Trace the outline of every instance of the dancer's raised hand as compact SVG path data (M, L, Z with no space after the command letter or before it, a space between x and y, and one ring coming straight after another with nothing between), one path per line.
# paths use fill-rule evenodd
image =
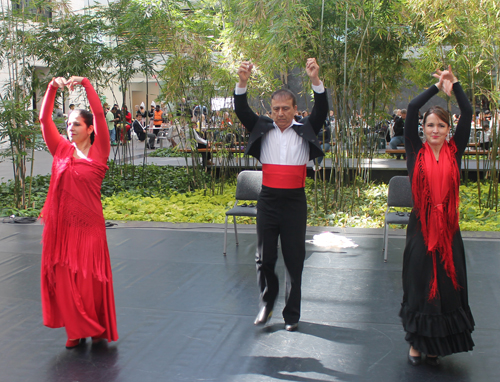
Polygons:
M72 76L67 80L66 85L70 91L73 91L75 85L81 85L82 81L83 81L84 77L78 76Z
M453 84L457 82L458 82L458 80L455 76L452 71L451 65L449 65L448 69L443 71L439 70L435 71L437 72L432 75L436 78L440 80L439 81L436 85L439 89L444 91L448 96L451 96L451 93L453 88Z
M64 88L66 85L67 80L63 77L53 77L50 83L51 86L56 87L61 89L65 89Z
M237 73L239 77L239 80L238 87L242 88L246 87L246 85L251 75L252 70L254 66L250 61L243 61L238 69Z
M311 81L313 85L318 85L320 84L319 75L319 66L315 58L308 58L306 62L306 72Z

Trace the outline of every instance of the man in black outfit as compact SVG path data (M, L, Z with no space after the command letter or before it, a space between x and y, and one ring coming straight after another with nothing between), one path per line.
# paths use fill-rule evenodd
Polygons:
M294 116L297 110L295 95L287 89L281 89L273 93L271 98L272 118L258 115L251 110L247 102L246 89L253 66L249 61L242 62L238 70L239 81L235 90L235 112L250 134L245 154L254 156L262 163L263 179L262 189L257 206L257 231L258 241L256 257L257 275L260 292L260 309L254 323L258 325L265 325L271 317L279 288L279 282L274 270L277 259L278 236L281 238L281 246L287 273L286 291L285 295L286 303L283 313L286 330L291 331L297 330L300 317L302 271L305 258L305 239L307 215L307 206L305 192L306 165L308 161L324 155L317 136L326 118L328 107L327 97L323 84L319 78L319 67L314 58L308 58L306 65L306 71L313 85L315 104L310 116L295 121Z

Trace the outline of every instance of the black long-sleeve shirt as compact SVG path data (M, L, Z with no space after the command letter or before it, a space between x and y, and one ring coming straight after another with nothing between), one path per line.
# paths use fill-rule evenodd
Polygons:
M430 99L440 91L434 84L412 100L408 106L407 115L405 122L405 147L407 159L407 168L411 181L413 177L413 171L417 155L423 145L418 133L418 124L419 120L418 115L419 109ZM472 107L460 84L458 82L453 85L453 91L457 100L461 113L460 119L457 125L454 137L453 136L457 149L456 158L459 171L461 168L461 157L467 146L469 139L471 127L472 113Z
M393 128L394 132L394 136L402 136L404 135L404 131L405 121L402 117L396 117L394 121L394 125Z

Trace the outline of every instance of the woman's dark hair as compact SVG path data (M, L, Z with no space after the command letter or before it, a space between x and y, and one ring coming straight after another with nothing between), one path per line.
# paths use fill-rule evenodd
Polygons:
M83 120L83 121L87 126L87 127L94 124L93 121L93 115L90 111L83 109L77 109L73 111L73 113L77 113ZM95 131L93 131L90 136L91 144L93 144L95 137Z
M448 126L451 126L450 117L450 113L441 107L439 106L432 106L424 115L423 121L422 125L425 126L426 120L429 115L434 114L440 119L448 124Z

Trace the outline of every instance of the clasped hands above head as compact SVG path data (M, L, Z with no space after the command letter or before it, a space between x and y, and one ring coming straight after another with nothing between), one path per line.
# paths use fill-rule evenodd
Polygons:
M74 90L74 86L77 85L81 85L82 81L83 81L84 77L78 76L73 76L68 79L67 79L63 77L54 77L51 82L51 86L57 87L63 89L66 87L71 91Z
M442 71L438 69L432 76L436 78L440 81L435 85L439 88L438 89L443 91L449 96L451 96L451 93L453 88L453 84L459 81L457 79L455 76L452 71L451 65L449 65L447 70Z

